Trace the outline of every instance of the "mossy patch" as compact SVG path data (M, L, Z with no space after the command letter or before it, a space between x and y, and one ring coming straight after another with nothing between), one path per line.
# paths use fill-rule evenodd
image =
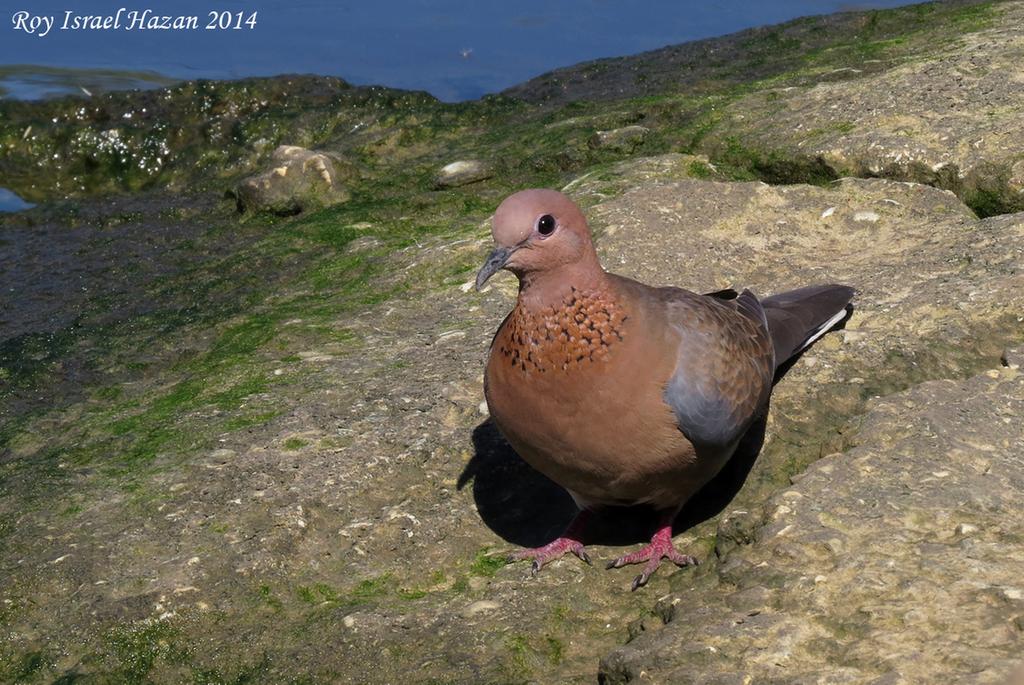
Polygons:
M326 602L336 602L340 599L338 593L332 588L326 584L322 583L317 583L311 586L299 586L295 592L301 601L314 605Z
M273 591L271 587L267 584L261 584L257 589L257 594L259 601L277 612L283 610L283 604Z
M551 635L530 635L514 633L504 637L504 647L507 654L504 665L504 669L509 676L518 679L534 679L529 676L546 672L548 668L560 665L564 661L566 647L562 639Z
M406 600L418 599L426 596L427 591L400 587L391 573L387 573L365 579L347 589L341 589L322 582L296 586L295 596L302 603L315 606L333 606L345 608L360 606L395 598Z
M307 446L310 443L304 439L293 437L285 440L282 444L285 449L295 451Z
M1009 186L1009 169L989 165L972 175L961 192L965 204L969 207L981 218L1024 211L1024 194Z
M21 656L18 660L13 672L13 681L17 682L30 680L47 665L47 659L44 653L40 651L32 651Z
M187 657L183 649L177 644L178 630L171 622L159 620L117 626L107 631L104 637L105 649L104 660L110 667L110 675L120 682L133 684L146 682L151 671L156 667L158 662L179 663L186 661Z
M738 181L761 180L770 184L783 184L806 183L814 185L826 185L834 181L839 177L836 171L818 157L799 157L773 150L752 146L735 136L727 136L723 144L711 154L716 164L729 179Z
M362 580L353 588L347 594L347 600L353 603L364 603L385 596L392 587L393 583L391 574L384 574L379 576Z
M503 568L508 563L505 555L497 554L490 551L491 547L484 547L479 550L470 568L470 572L474 575L485 577L491 577L495 575L499 569Z
M709 179L714 173L711 167L703 161L695 160L688 165L688 172L691 177L699 179Z

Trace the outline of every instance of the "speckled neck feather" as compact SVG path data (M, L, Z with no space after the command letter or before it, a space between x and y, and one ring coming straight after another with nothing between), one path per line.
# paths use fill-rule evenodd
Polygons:
M610 348L624 340L623 325L627 318L607 287L581 290L571 286L569 292L556 304L538 307L524 306L522 299L512 313L497 344L498 351L513 367L518 366L523 372L532 373L568 371L590 363L608 361Z

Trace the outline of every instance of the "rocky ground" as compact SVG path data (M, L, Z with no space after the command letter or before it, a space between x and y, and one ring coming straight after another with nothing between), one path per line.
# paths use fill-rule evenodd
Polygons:
M0 124L0 182L42 205L0 220L0 483L0 680L14 682L323 682L1004 683L1024 652L1021 510L1024 386L1024 203L1013 173L1022 160L1019 69L1024 3L951 3L801 22L636 58L581 66L477 103L444 106L425 95L353 88L329 78L183 85L163 91L7 107ZM704 561L698 568L662 568L641 592L628 592L632 573L564 558L531 579L525 565L503 563L506 550L551 539L573 514L569 496L521 463L496 434L482 406L482 365L491 335L515 297L514 280L506 274L481 294L469 287L489 242L487 216L506 193L530 185L563 187L587 209L606 268L650 282L708 290L740 285L764 294L812 282L842 281L858 288L855 316L808 351L778 383L768 424L677 521L676 545ZM605 516L589 549L597 561L609 560L645 539L650 521L645 511ZM238 201L248 188L286 178L290 192L315 192L314 203ZM325 154L281 161L278 145L314 146ZM710 51L723 59L697 74L688 66Z

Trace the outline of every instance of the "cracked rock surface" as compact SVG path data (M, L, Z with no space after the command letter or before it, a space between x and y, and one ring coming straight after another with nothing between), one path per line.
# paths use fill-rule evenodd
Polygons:
M1024 2L997 5L998 19L988 28L933 47L935 54L876 73L863 73L838 81L822 80L810 86L763 90L739 99L725 110L718 140L707 143L711 148L731 136L761 150L770 150L784 157L816 158L838 175L884 176L931 183L952 189L977 205L997 204L1017 210L1024 209L1024 75L1019 66L1024 58L1024 37L1017 28L1024 22Z
M855 448L820 459L766 505L764 519L753 529L753 541L729 554L720 565L717 593L682 591L660 601L670 607L671 620L661 631L640 637L602 659L602 682L737 683L749 682L1002 683L1020 657L1024 624L1024 547L1021 526L1024 479L1024 377L1019 370L1001 366L962 381L932 381L872 403L857 432Z

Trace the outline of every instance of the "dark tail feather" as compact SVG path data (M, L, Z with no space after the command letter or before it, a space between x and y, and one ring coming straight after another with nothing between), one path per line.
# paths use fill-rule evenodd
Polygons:
M761 300L774 346L777 369L790 359L844 319L852 308L851 302L855 291L851 287L840 285L820 285L806 287L777 294Z

